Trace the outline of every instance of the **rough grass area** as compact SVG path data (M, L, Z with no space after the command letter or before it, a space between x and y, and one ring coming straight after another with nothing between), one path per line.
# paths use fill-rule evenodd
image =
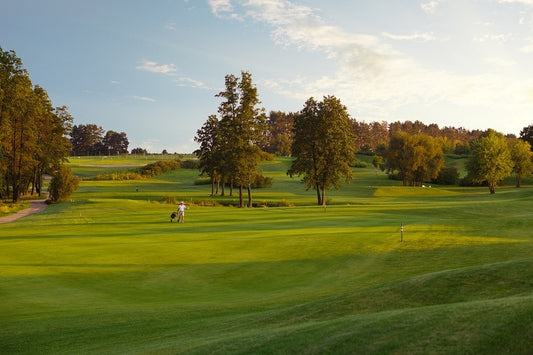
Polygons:
M285 201L285 207L234 208L220 206L236 200L237 196L209 196L211 186L194 184L198 172L185 168L143 181L83 181L70 202L51 206L43 212L0 227L0 330L0 353L12 354L55 353L321 353L529 353L533 346L533 212L531 180L520 189L504 185L491 196L486 188L462 188L456 187L404 188L371 169L354 169L355 181L337 191L330 191L331 206L315 206L315 192L305 190L298 180L286 177L288 159L277 159L263 164L263 175L274 178L272 187L254 190L254 198L268 206ZM177 207L167 201L186 201L185 224L170 223L170 213ZM403 242L400 242L400 224L404 225Z

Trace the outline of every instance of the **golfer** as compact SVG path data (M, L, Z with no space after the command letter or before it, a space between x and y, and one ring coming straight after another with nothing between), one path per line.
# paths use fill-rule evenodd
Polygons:
M178 223L184 223L184 214L186 206L185 205L183 201L181 201L178 207Z

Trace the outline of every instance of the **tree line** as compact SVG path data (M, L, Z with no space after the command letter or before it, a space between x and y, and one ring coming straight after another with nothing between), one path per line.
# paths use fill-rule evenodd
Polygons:
M221 195L225 195L225 186L229 185L231 197L234 185L239 188L239 205L244 208L243 189L246 189L248 196L247 206L253 206L251 183L257 178L259 162L272 156L268 151L268 145L276 146L295 158L290 169L287 173L292 176L301 176L306 187L316 190L318 204L324 204L326 190L333 186L337 188L342 180L349 180L351 176L350 164L354 161L355 154L349 116L346 108L335 96L328 96L319 102L312 98L307 101L304 108L300 113L290 115L291 121L287 120L287 115L271 115L268 123L263 109L257 106L260 102L250 73L243 71L240 78L230 74L225 77L225 90L216 95L223 100L218 109L218 114L210 115L195 137L200 147L195 153L198 157L201 172L211 178L211 195L217 195L220 187ZM279 130L268 129L274 124Z
M520 186L521 178L533 172L533 155L530 144L533 140L533 126L524 127L518 140L514 135L504 135L491 129L484 131L450 127L439 128L436 124L426 125L419 121L364 123L350 117L345 106L335 96L325 96L321 102L310 97L300 112L290 113L272 110L267 117L263 110L255 107L259 102L256 88L251 84L251 73L242 72L240 80L232 74L225 77L226 90L215 96L225 99L218 108L218 115L210 115L195 137L201 147L195 152L198 157L201 172L211 178L211 195L225 194L224 187L228 184L232 196L232 186L239 186L240 206L244 206L242 195L243 186L248 190L248 206L252 206L251 183L256 175L259 161L272 155L291 156L295 159L286 174L301 177L306 189L315 189L318 205L326 205L326 190L351 180L356 153L372 154L374 166L403 181L406 186L420 186L426 182L434 181L445 183L458 178L457 169L444 167L444 153L468 155L467 174L463 181L468 184L486 184L493 194L498 183L513 172L516 176L516 187Z
M522 177L531 174L531 145L533 141L533 126L525 127L520 134L520 139L491 130L483 131L449 127L440 128L435 124L426 125L419 121L365 123L350 117L345 106L335 96L324 96L322 102L310 97L299 112L272 111L267 115L260 105L257 89L249 72L242 71L240 77L229 75L225 76L225 89L216 95L222 100L216 114L210 115L195 137L200 147L195 152L199 159L200 171L211 178L211 195L224 194L227 186L232 196L234 187L238 188L240 206L244 206L244 189L248 196L247 206L253 206L252 185L262 177L258 167L261 160L270 158L274 155L291 156L295 159L286 174L301 177L305 187L316 191L318 204L325 204L326 189L339 187L342 182L350 182L356 152L373 155L373 165L402 180L405 185L418 186L427 181L437 179L442 172L451 173L443 165L443 153L468 154L472 157L468 164L468 180L477 184L486 183L492 193L500 180L514 171L518 187ZM48 173L65 181L72 178L62 165L70 155L107 155L128 153L128 140L125 132L106 131L95 124L73 125L73 119L66 106L53 107L46 91L41 87L33 84L14 51L3 51L0 46L0 199L11 195L14 202L26 191L41 193L43 173ZM77 184L61 183L70 191ZM65 194L55 192L51 197L58 199ZM132 152L142 153L147 151L137 147ZM52 186L57 189L57 180Z
M72 146L72 155L79 156L112 155L127 154L128 152L129 141L125 132L117 132L110 130L106 132L102 127L95 124L89 124L85 125L81 124L79 125L74 125L70 133L70 142Z
M73 120L66 106L54 107L53 106L45 89L32 83L28 73L14 51L4 51L0 46L0 198L6 198L10 195L14 203L18 201L21 194L30 191L40 195L42 191L42 180L45 173L55 175L70 154L71 146L67 136L71 129ZM51 198L57 197L52 194Z

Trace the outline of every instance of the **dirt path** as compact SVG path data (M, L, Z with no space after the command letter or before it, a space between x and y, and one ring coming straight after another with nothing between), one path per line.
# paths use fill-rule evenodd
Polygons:
M15 213L0 218L0 224L10 223L27 216L40 212L44 210L48 207L44 199L39 200L31 200L30 203L31 203L30 207Z

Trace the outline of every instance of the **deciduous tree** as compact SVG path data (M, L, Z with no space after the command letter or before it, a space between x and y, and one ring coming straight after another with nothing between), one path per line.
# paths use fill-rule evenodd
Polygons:
M417 186L421 186L423 182L436 178L444 163L444 155L442 149L441 141L422 133L412 134L402 131L396 131L391 138L387 155L387 165L390 171L398 171L399 176L402 180L404 185Z
M65 159L70 149L70 145L65 136L70 128L71 118L65 107L54 110L47 94L43 88L33 85L27 72L22 66L22 62L16 55L14 51L4 52L0 47L0 187L1 195L12 195L12 199L16 202L22 194L28 191L30 183L40 194L41 186L41 176L48 167Z
M318 205L326 205L326 190L332 187L339 188L341 181L349 182L352 177L351 165L355 158L354 136L352 132L352 123L346 108L335 96L325 96L322 102L317 102L312 98L308 99L302 111L295 117L294 128L294 139L292 149L292 154L295 158L288 172L290 176L302 176L306 188L312 188L316 191Z
M521 187L521 177L529 175L533 172L533 153L529 142L519 139L512 141L510 154L513 165L513 171L516 177L516 187Z
M230 196L234 185L239 186L239 205L244 208L243 189L246 188L248 193L248 206L252 207L253 203L251 186L257 173L259 163L266 154L259 148L264 146L265 117L264 109L257 107L260 103L255 85L252 82L252 77L250 73L242 71L240 79L231 74L225 77L225 90L215 96L225 99L218 107L220 120L213 116L209 117L202 129L197 132L196 141L200 143L199 154L204 171L211 175L212 180L221 178L223 188L227 181L230 186ZM224 194L224 187L221 193Z
M483 133L480 137L472 142L472 155L467 164L467 169L473 182L480 183L487 182L490 193L494 194L497 183L510 174L513 166L507 141L503 134L490 129Z

